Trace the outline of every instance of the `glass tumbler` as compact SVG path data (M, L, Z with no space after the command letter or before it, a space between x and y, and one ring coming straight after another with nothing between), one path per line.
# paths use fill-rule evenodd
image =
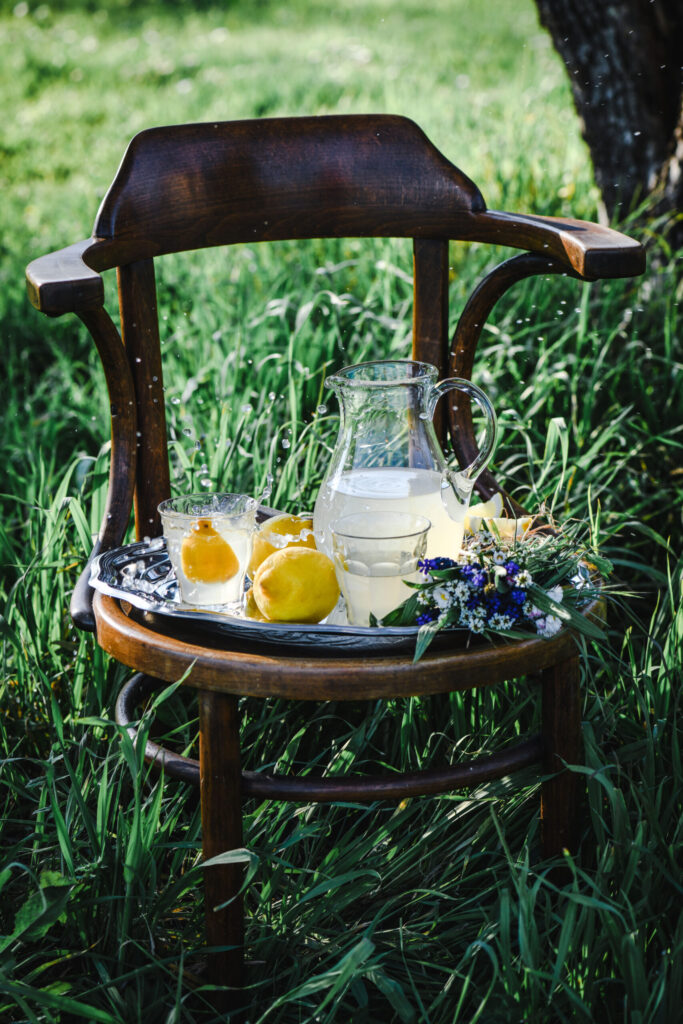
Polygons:
M244 579L250 555L258 501L244 494L223 493L187 494L164 501L158 506L169 556L177 577L182 601L188 604L202 606L211 605L226 606L236 612L243 606Z
M425 557L430 521L425 517L408 513L388 511L380 515L372 512L357 513L336 519L330 525L330 529L335 569L344 600L349 624L368 627L371 614L379 621L408 598L413 591L404 581L419 582L423 579L418 569L418 561Z

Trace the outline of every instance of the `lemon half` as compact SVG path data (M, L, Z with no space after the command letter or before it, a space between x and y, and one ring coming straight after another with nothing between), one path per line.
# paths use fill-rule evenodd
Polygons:
M184 537L181 547L181 567L186 578L194 583L214 584L227 582L240 570L239 560L230 544L215 530L210 519L198 519L192 526L189 533Z
M313 533L313 517L293 515L284 513L266 520L260 527L253 536L252 551L247 571L248 575L253 579L256 571L265 559L278 550L282 550L288 547L295 547L315 549L316 545Z
M464 518L465 533L474 534L491 522L502 540L522 539L532 522L532 516L522 516L517 519L500 515L505 510L502 495L498 491L492 498L485 502L471 506Z

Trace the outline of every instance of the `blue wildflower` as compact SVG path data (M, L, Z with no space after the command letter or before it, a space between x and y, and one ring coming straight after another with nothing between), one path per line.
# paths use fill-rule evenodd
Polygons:
M481 571L481 565L478 563L473 563L462 566L460 570L462 576L467 580L471 580L475 573Z
M415 623L419 626L426 624L437 619L438 617L438 612L433 609L429 609L418 616Z
M418 561L418 567L425 575L434 570L442 570L452 568L457 565L456 561L450 558L444 557L438 557L430 559L423 559Z
M510 598L512 602L519 605L523 605L526 600L527 596L526 591L520 588L513 588L510 592Z
M516 576L520 570L520 566L516 563L511 560L506 562L504 566L509 576Z

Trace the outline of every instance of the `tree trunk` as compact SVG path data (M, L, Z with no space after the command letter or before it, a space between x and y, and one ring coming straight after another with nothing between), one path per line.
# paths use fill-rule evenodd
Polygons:
M683 49L683 0L536 0L541 23L549 32L567 70L584 137L592 157L596 180L603 199L605 217L610 220L622 220L633 206L652 195L654 212L668 215L669 227L683 241L683 225L674 223L676 213L683 211L683 85L681 74L681 53Z

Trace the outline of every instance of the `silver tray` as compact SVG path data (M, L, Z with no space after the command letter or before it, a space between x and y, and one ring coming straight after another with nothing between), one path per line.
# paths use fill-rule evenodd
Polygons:
M138 542L102 553L93 560L90 583L98 591L124 601L141 610L175 620L189 622L216 639L223 637L243 642L293 647L313 647L321 651L386 652L414 650L418 627L362 627L348 625L340 603L325 622L316 625L289 623L260 622L241 615L228 614L218 606L195 607L181 602L177 581L162 537L151 541ZM461 630L443 631L454 644L466 634Z

